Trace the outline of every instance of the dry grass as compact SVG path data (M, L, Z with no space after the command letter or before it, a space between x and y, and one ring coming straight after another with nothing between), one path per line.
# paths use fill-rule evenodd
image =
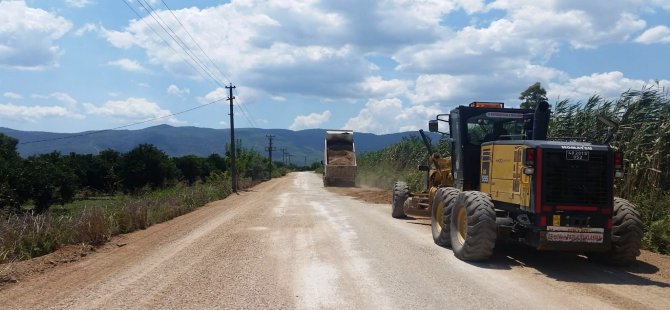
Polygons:
M218 175L213 177L206 183L201 183L190 187L182 186L152 192L136 197L127 197L110 201L104 201L67 212L62 211L42 214L4 215L0 227L0 263L27 259L49 253L66 244L79 244L102 245L114 235L144 229L154 224L166 221L191 211L209 202L227 197L231 192L230 183L225 175ZM250 181L241 179L239 186L245 188L254 184Z

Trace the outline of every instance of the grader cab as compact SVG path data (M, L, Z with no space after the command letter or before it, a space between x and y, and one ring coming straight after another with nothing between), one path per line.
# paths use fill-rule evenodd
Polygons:
M550 112L545 101L533 109L504 108L504 103L474 102L467 106L459 106L447 114L441 114L429 122L429 130L447 135L451 143L451 156L443 158L433 152L427 142L432 168L420 167L428 172L428 189L422 193L410 193L405 182L396 182L393 191L392 216L400 219L413 210L424 210L430 212L433 239L437 245L451 247L457 257L463 260L483 260L491 257L497 239L511 239L542 250L553 250L586 253L590 258L618 265L626 265L634 262L639 253L642 235L642 223L634 205L623 199L614 197L614 179L623 176L623 156L609 146L580 142L555 141L546 139ZM440 131L441 125L445 125L449 131Z

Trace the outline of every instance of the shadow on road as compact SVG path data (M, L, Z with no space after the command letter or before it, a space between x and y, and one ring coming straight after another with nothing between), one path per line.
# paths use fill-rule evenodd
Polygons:
M588 260L585 256L572 253L538 251L527 246L516 244L505 244L500 246L496 245L495 253L487 262L474 262L470 264L480 267L494 269L531 268L557 281L602 284L619 284L647 286L670 287L670 283L655 281L639 276L643 274L653 274L659 271L658 267L645 262L639 261L628 267L616 267L599 264Z

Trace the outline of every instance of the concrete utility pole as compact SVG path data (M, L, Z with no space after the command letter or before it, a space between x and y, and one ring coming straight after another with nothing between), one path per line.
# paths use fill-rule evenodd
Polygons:
M231 187L233 192L237 192L237 182L236 159L236 152L234 130L234 120L233 105L233 101L235 98L233 95L233 91L236 87L231 84L228 86L224 87L229 90L229 98L228 98L230 105L230 126L231 142L230 146L231 162Z
M281 149L282 153L282 163L286 164L286 155L287 151L286 153L287 149L285 148L283 148Z
M277 149L275 148L277 147L273 147L272 141L274 137L274 135L267 135L265 136L269 139L269 143L268 147L264 148L268 151L269 157L269 168L268 166L269 174L269 179L272 179L272 167L273 163L272 158L272 151Z
M286 156L288 157L288 165L291 165L291 157L296 156L294 155L289 153L288 152Z

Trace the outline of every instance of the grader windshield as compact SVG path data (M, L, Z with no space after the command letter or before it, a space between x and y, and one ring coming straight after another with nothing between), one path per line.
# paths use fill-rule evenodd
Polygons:
M522 140L526 139L526 132L524 129L524 114L520 113L496 112L484 112L471 116L466 119L467 133L467 142L472 145L480 145L485 142L501 140Z

